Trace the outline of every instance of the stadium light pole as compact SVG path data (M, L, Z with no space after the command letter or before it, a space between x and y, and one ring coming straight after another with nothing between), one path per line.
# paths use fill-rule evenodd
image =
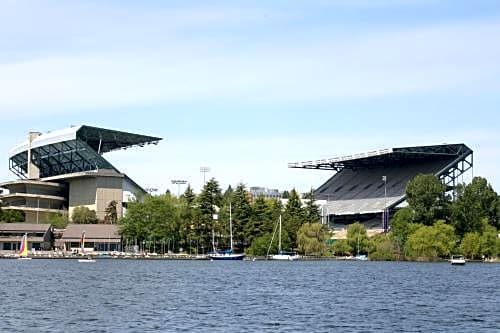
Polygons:
M206 173L211 172L210 167L209 167L204 166L200 167L200 172L203 173L203 186L205 185L206 181Z
M183 185L187 183L187 181L186 180L174 179L170 181L172 182L171 183L175 185L177 185L178 189L177 195L179 198L180 194L180 185Z

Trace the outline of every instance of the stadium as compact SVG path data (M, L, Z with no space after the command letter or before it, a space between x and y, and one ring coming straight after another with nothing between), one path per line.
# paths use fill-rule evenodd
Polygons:
M118 218L122 216L127 203L146 191L125 174L121 172L102 156L116 150L143 146L150 144L157 144L161 138L89 126L83 125L44 133L30 132L27 140L11 149L9 153L9 169L20 179L0 184L0 188L5 190L0 196L4 209L22 211L26 223L45 223L52 213L72 215L72 211L75 207L84 206L95 211L99 220L104 220L107 206L115 200Z
M464 174L473 168L473 151L464 144L443 144L441 145L395 148L359 154L312 161L289 163L289 168L311 169L331 171L337 172L315 191L315 199L327 201L322 207L323 217L323 222L335 230L339 238L343 238L347 225L357 221L363 223L371 234L387 231L390 225L390 218L398 208L405 204L405 192L408 182L419 174L435 174L446 186L451 195L457 184L462 182Z

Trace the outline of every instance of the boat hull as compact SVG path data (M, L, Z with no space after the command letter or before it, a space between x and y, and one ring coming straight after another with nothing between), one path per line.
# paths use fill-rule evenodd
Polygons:
M293 255L279 254L275 254L277 255L272 255L271 258L273 260L290 261L294 261L299 259L299 256L297 255Z
M245 256L244 254L215 254L211 255L208 255L208 259L209 258L212 260L243 260Z
M465 263L465 260L452 260L450 261L451 265L465 265L466 261Z

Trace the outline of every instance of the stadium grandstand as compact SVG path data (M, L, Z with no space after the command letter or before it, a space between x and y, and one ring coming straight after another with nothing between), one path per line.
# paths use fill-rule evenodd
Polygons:
M21 211L26 222L38 224L48 220L51 214L67 214L71 217L73 208L84 206L96 212L98 219L104 220L107 208L111 201L116 202L117 216L122 216L127 202L144 193L144 189L104 158L103 154L117 150L144 146L150 144L157 144L161 138L83 125L66 128L46 133L30 132L27 140L11 149L9 153L9 169L20 179L1 183L2 193L0 193L3 209Z
M336 173L315 191L315 199L327 201L321 208L324 218L324 222L335 229L345 230L346 225L358 221L364 223L370 233L386 231L389 227L389 219L396 209L404 204L406 187L409 181L419 174L434 174L446 185L448 191L452 191L467 171L473 168L473 151L464 144L444 144L440 145L396 148L374 151L366 153L312 161L293 163L289 163L289 168L296 168L335 171Z

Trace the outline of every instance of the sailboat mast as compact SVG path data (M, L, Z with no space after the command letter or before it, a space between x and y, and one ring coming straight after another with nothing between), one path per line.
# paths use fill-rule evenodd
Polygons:
M282 217L280 214L279 219L279 249L278 253L281 253L281 239L282 223Z
M229 214L230 230L230 247L232 251L233 249L233 242L232 225L232 210L231 201L229 204Z

